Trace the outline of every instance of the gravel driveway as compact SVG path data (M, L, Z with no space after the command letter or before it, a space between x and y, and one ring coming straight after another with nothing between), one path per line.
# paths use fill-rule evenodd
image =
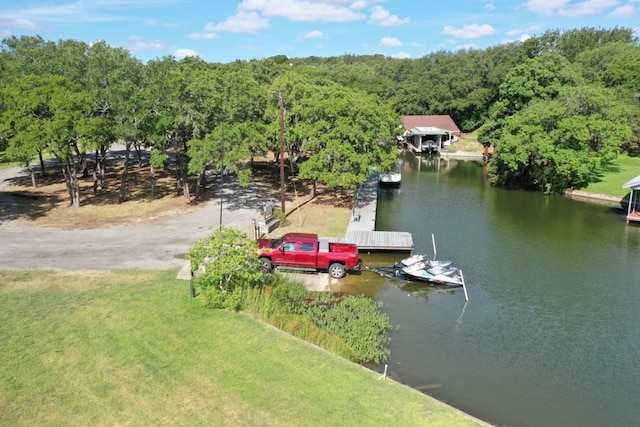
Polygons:
M212 228L220 226L220 200L210 202L194 212L150 223L86 230L63 230L51 228L33 227L24 222L12 218L15 201L9 196L0 193L0 269L25 269L34 268L71 270L127 268L160 269L181 268L186 265L185 254L197 240L210 234ZM268 197L251 188L244 189L235 182L225 183L222 217L222 224L245 232L250 236L254 235L253 220L260 217L262 207L268 201ZM20 168L0 169L0 191L7 180L24 173ZM69 208L69 215L73 215L73 208Z

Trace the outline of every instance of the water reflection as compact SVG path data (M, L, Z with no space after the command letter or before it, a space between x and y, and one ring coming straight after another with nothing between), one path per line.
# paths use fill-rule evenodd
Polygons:
M606 206L536 193L496 189L488 184L482 172L482 162L419 158L407 153L402 160L403 183L400 192L378 194L377 229L412 232L417 252L432 253L431 234L436 236L438 259L450 259L464 271L470 301L466 304L462 289L435 289L427 285L383 277L367 271L344 281L351 292L363 292L383 302L393 324L389 369L397 379L492 423L523 426L561 425L568 426L632 425L640 418L640 368L637 363L640 357L640 226L626 225L623 214ZM366 265L391 265L404 255L368 255Z

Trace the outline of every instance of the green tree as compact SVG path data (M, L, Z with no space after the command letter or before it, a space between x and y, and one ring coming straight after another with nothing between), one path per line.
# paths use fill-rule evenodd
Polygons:
M282 90L286 113L285 118L285 139L287 149L292 156L306 159L299 162L299 178L322 182L330 188L341 187L354 190L370 176L374 168L385 170L391 169L396 161L395 134L400 123L399 117L393 112L389 106L375 97L323 80L308 82L298 76L294 76L274 82L274 86ZM275 117L277 105L274 98L274 104L267 111L268 117ZM276 121L272 119L270 128L273 135L277 135Z
M264 276L257 256L258 250L256 241L249 238L246 234L231 228L221 227L216 229L207 237L199 240L190 248L186 257L190 262L191 270L196 273L194 277L194 285L203 292L207 304L214 308L224 308L224 297L233 292L235 288L250 287L262 285Z
M7 111L4 117L12 123L14 134L9 140L9 152L24 162L29 167L29 159L45 148L57 158L61 165L70 199L70 205L80 206L80 189L77 177L78 167L75 156L78 151L78 142L81 137L81 130L86 120L89 103L87 95L80 87L63 77L55 76L43 77L31 75L15 82L7 92L10 101L7 105Z
M624 119L627 114L624 104L618 102L612 91L598 87L580 86L576 88L564 88L555 100L537 100L521 111L507 118L499 134L499 142L489 168L491 182L501 185L519 185L530 186L548 193L559 193L568 188L582 188L596 175L603 165L608 164L615 159L620 149L620 142L630 138L631 129Z
M94 177L104 177L105 163L105 153L112 143L119 142L125 143L125 154L123 168L120 181L119 202L123 202L126 197L127 180L130 163L130 152L135 146L139 154L139 145L145 138L141 124L145 113L143 98L144 89L142 77L142 64L130 56L129 52L121 48L114 48L103 42L99 42L92 45L88 52L87 85L93 99L92 115L97 119L98 126L94 126L88 134L91 138L85 138L86 146L82 148L96 150L96 169L98 173L94 173ZM96 178L94 178L94 188L96 188ZM97 181L102 183L103 178Z
M189 172L198 175L196 192L197 196L207 169L210 165L222 173L229 171L236 174L242 186L248 185L251 169L247 160L256 155L261 155L266 152L265 141L265 125L262 119L266 101L262 88L252 77L244 67L238 69L230 68L213 70L207 69L195 78L192 84L193 92L202 97L203 118L210 127L200 138L190 140L187 154L189 158Z

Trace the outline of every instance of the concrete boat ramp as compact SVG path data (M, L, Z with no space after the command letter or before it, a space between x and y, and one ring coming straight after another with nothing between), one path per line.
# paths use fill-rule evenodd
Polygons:
M376 219L378 182L375 176L362 185L357 192L357 197L347 229L345 237L322 237L334 242L353 243L357 245L360 253L383 252L391 252L396 251L405 253L414 251L413 239L410 232L375 231ZM331 291L339 288L339 279L333 279L326 273L312 272L308 273L280 270L284 276L303 283L308 290L317 291ZM191 280L190 266L188 261L178 275L179 279Z

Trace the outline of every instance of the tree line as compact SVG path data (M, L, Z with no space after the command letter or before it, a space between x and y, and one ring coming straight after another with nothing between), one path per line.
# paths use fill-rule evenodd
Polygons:
M120 184L120 201L126 198L127 172L134 154L144 148L150 151L151 178L149 184L153 193L155 169L172 167L177 187L188 200L197 199L210 170L233 172L246 186L251 173L251 159L272 152L276 161L281 155L279 113L283 110L284 151L298 178L354 191L375 169L388 171L396 162L395 138L401 133L401 116L416 114L450 114L464 132L477 131L480 143L494 148L488 176L495 185L532 187L550 193L588 184L603 166L612 163L620 152L639 153L640 119L640 47L632 29L587 28L565 31L550 31L522 42L504 44L481 50L439 51L417 59L394 59L380 55L292 58L281 55L259 60L211 63L192 57L178 60L170 56L142 63L125 50L100 42L88 44L74 40L47 41L39 37L6 37L0 46L0 149L31 170L35 185L38 157L44 174L43 154L54 155L61 165L71 204L80 206L78 175L93 175L93 192L103 190L106 153L116 143L125 146L125 162Z

